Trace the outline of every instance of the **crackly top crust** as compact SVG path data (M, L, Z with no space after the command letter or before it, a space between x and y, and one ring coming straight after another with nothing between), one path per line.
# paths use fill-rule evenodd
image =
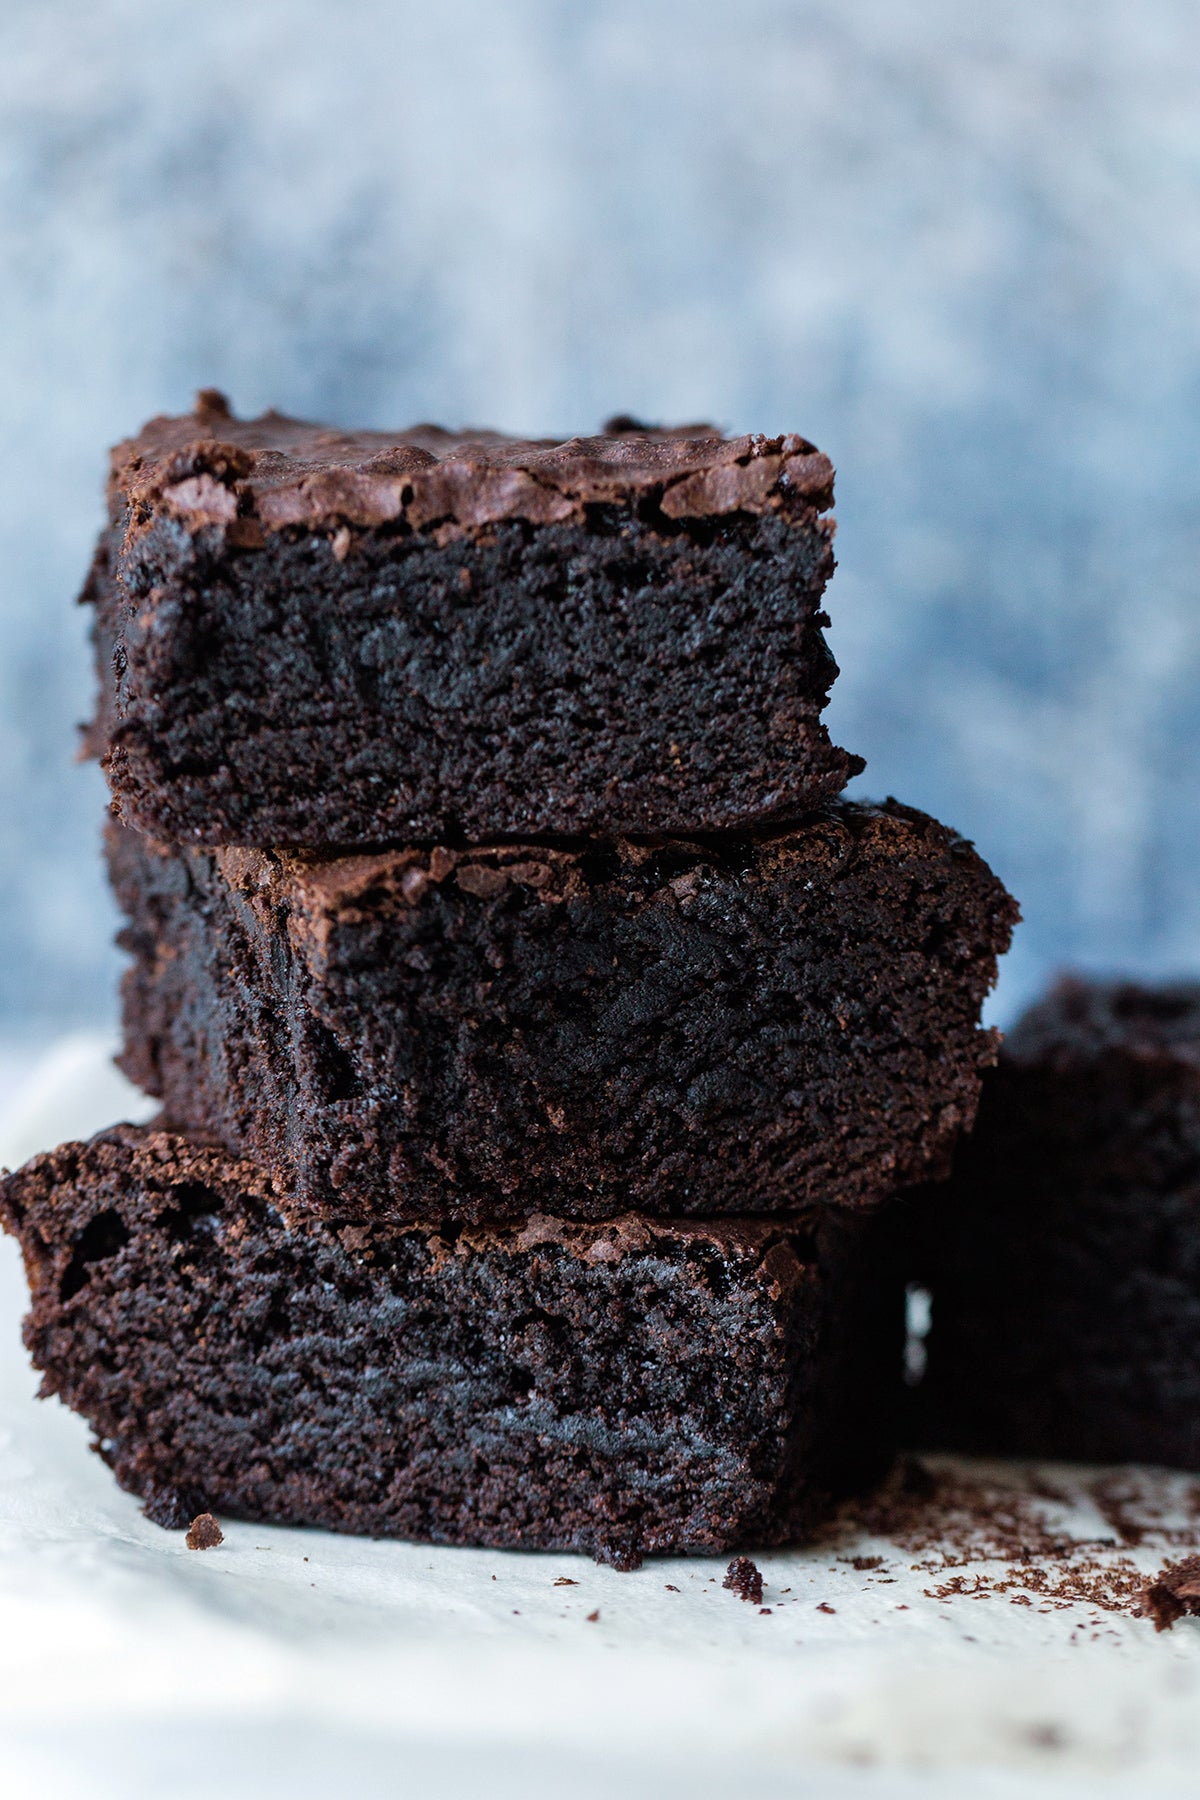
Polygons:
M304 956L322 961L336 922L351 922L361 910L418 905L429 891L447 882L486 900L515 885L536 891L546 905L567 902L586 892L591 883L585 871L586 847L563 840L556 843L500 843L459 849L409 846L388 850L327 856L227 847L211 851L225 881L274 927L282 907L291 944ZM1020 910L968 841L921 812L896 802L831 800L801 824L781 827L745 842L761 880L797 864L843 868L859 857L867 864L893 861L899 866L921 851L960 861L969 881L987 885L1005 947ZM629 839L615 839L610 846L627 875L664 848L693 853L697 865L722 861L712 842L673 837L655 845ZM664 878L663 902L686 905L696 890L698 875L684 872Z
M468 530L513 518L540 524L580 521L589 505L651 506L668 520L717 518L734 512L800 514L810 520L832 504L833 468L827 458L799 435L726 437L708 424L659 429L616 418L601 436L563 440L514 438L491 430L452 432L425 423L401 432L337 430L270 412L249 421L235 418L222 394L204 389L190 415L158 417L112 451L109 501L114 522L135 533L164 512L189 528L220 527L231 541L250 548L284 527L323 531L403 523L416 530L438 526Z
M399 1238L414 1235L424 1237L438 1260L484 1252L518 1255L557 1248L589 1265L618 1263L628 1256L686 1255L690 1247L707 1247L728 1259L746 1259L779 1288L794 1285L820 1256L818 1237L833 1240L858 1228L851 1223L815 1217L811 1210L782 1218L651 1218L629 1213L593 1222L577 1222L536 1214L522 1221L447 1231L440 1221L338 1227L293 1214L287 1191L268 1172L213 1147L174 1133L157 1121L147 1125L117 1124L82 1142L69 1142L37 1156L11 1175L0 1169L0 1224L22 1239L33 1295L49 1278L56 1252L68 1252L97 1210L96 1183L107 1182L102 1204L110 1206L122 1196L156 1214L171 1207L176 1188L202 1186L241 1209L248 1204L271 1208L286 1226L316 1235L337 1236L344 1250L357 1257L385 1256Z
M1128 980L1091 978L1070 974L1060 977L1048 994L1025 1012L1005 1039L1004 1060L1015 1065L1048 1064L1057 1067L1076 1066L1106 1056L1118 1055L1140 1062L1172 1063L1200 1071L1200 981L1186 980L1141 984Z
M590 846L563 838L554 842L498 842L461 848L410 846L343 854L224 847L213 851L228 883L247 892L260 890L277 898L285 894L315 915L354 907L369 894L376 904L385 892L398 905L417 904L429 889L451 878L469 892L486 897L514 883L539 890L547 900L569 899L588 886L580 866ZM971 842L927 815L891 799L882 802L837 798L825 802L803 822L777 826L742 842L764 868L803 849L841 862L859 845L873 856L906 856L922 844L959 855L985 870ZM610 844L623 866L636 866L665 848L693 851L698 860L721 860L715 841L673 834L653 843L619 837Z

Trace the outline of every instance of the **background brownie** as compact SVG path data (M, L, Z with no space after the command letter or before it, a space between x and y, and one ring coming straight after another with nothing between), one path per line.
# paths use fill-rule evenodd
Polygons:
M919 1395L926 1439L989 1453L1042 1455L1101 1461L1139 1460L1200 1469L1200 983L1153 987L1066 979L1024 1017L1003 1047L999 1067L987 1077L976 1132L962 1147L952 1184L929 1203L927 1255L933 1305L927 1380Z
M157 1132L119 1126L86 1144L68 1144L0 1183L0 1213L22 1244L34 1302L24 1334L45 1384L91 1422L101 1454L159 1522L179 1526L200 1512L450 1543L584 1550L625 1565L649 1551L716 1551L795 1538L837 1489L882 1471L894 1423L903 1303L885 1220L823 1214L771 1223L614 1220L595 1228L535 1217L518 1228L449 1235L427 1229L288 1228L277 1190L254 1168Z
M981 1069L994 1058L993 1034L978 1030L978 1013L1017 913L1013 902L968 843L910 808L833 802L810 823L769 837L564 848L415 849L329 861L242 851L172 850L111 826L109 860L135 962L124 980L125 1068L174 1121L282 1172L300 1205L337 1218L499 1217L540 1210L593 1219L621 1210L688 1214L781 1212L812 1202L860 1205L945 1168L957 1133L974 1115Z
M841 788L863 763L832 746L819 718L837 669L822 638L821 596L832 567L832 466L801 437L724 439L709 426L650 432L624 421L608 437L534 442L420 426L406 433L339 433L274 415L235 421L219 395L202 395L193 416L157 419L113 453L109 530L83 597L95 603L101 705L91 736L125 818L169 841L322 848L511 835L697 832L796 816Z

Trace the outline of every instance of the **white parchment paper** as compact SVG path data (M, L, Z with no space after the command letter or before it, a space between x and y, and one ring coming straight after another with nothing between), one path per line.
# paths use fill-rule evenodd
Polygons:
M148 1523L87 1447L87 1429L55 1402L38 1403L18 1332L25 1299L18 1257L0 1245L0 1736L4 1796L206 1797L356 1795L511 1797L686 1796L1057 1796L1200 1794L1200 1620L1158 1636L1146 1621L1077 1604L1046 1608L991 1599L930 1599L930 1576L886 1541L763 1556L766 1614L720 1589L724 1561L660 1561L625 1575L567 1556L442 1550L225 1522L225 1544L202 1554ZM34 1150L147 1110L110 1068L104 1042L78 1037L59 1046L0 1100L0 1162L14 1165ZM1052 1478L1077 1499L1058 1508L1063 1532L1089 1538L1098 1530L1079 1473L1058 1469ZM1165 1555L1150 1542L1127 1552L1150 1573ZM854 1570L846 1550L886 1556L880 1571ZM995 1478L1022 1484L1030 1472L1010 1467ZM1171 1478L1144 1476L1168 1502Z

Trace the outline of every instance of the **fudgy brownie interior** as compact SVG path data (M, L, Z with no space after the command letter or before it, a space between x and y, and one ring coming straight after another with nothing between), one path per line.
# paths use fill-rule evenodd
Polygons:
M281 1172L300 1206L339 1219L516 1217L533 1210L591 1219L626 1210L673 1214L790 1212L801 1206L875 1204L902 1186L945 1171L956 1136L973 1120L981 1072L996 1052L978 1017L1017 912L1011 899L969 844L911 808L834 802L806 824L775 835L676 842L410 850L331 860L163 846L117 827L109 832L110 870L128 920L123 1068L177 1123Z
M463 1231L288 1225L279 1188L260 1170L155 1130L118 1127L85 1144L69 1144L0 1182L0 1214L23 1248L34 1303L24 1332L44 1385L91 1422L100 1452L156 1520L181 1527L199 1512L441 1542L583 1550L626 1566L648 1551L708 1551L791 1539L805 1531L836 1491L879 1472L895 1425L902 1296L886 1220L810 1213L774 1223L615 1220L593 1227L534 1217L518 1227Z

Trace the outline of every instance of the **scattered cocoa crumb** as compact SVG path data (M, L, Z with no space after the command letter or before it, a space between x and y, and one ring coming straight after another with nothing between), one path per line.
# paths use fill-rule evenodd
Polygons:
M1200 1511L1200 1483L1177 1481L1168 1489L1132 1470L1054 1485L1032 1470L1018 1483L933 1465L912 1457L903 1460L881 1490L845 1505L825 1537L843 1541L866 1536L888 1539L913 1558L911 1569L936 1578L924 1592L936 1602L995 1598L1048 1613L1085 1605L1100 1613L1139 1612L1148 1606L1146 1576L1126 1552L1149 1541L1168 1547L1193 1550ZM1068 1537L1052 1523L1054 1505L1074 1506L1089 1501L1110 1528L1111 1535L1081 1539ZM1197 1570L1196 1611L1200 1613L1200 1574ZM861 1566L852 1553L838 1560ZM1193 1522L1180 1529L1180 1516Z
M817 1603L816 1609L824 1614L833 1615L836 1613L836 1609L827 1602Z
M681 1591L678 1588L672 1584L664 1584L666 1591L676 1592L677 1593Z
M754 1562L749 1557L737 1556L729 1563L722 1586L738 1595L743 1600L760 1606L763 1598L763 1577Z
M211 1513L200 1513L193 1519L187 1531L185 1541L188 1550L206 1550L217 1547L223 1542L223 1534L216 1520Z
M556 1587L563 1587L579 1585L577 1581L572 1578L561 1576L556 1578L553 1584Z
M1030 1493L1041 1498L1070 1505L1072 1498L1071 1494L1059 1485L1052 1482L1038 1471L1034 1471L1027 1477L1027 1486Z
M1200 1616L1200 1555L1192 1554L1177 1563L1166 1565L1158 1575L1144 1584L1140 1596L1142 1614L1153 1619L1156 1632L1172 1629L1177 1620L1185 1615Z
M1140 1492L1134 1482L1120 1476L1107 1476L1092 1484L1090 1492L1097 1509L1116 1534L1118 1542L1123 1546L1138 1547L1144 1542L1148 1528L1146 1521L1136 1513Z
M883 1566L884 1558L880 1555L855 1555L845 1558L839 1558L838 1561L853 1567L857 1571L867 1571L877 1569Z
M600 1617L599 1609L595 1609L586 1616L586 1622L598 1622Z
M760 1607L759 1610L761 1616L771 1616L772 1612L772 1609L767 1607Z

